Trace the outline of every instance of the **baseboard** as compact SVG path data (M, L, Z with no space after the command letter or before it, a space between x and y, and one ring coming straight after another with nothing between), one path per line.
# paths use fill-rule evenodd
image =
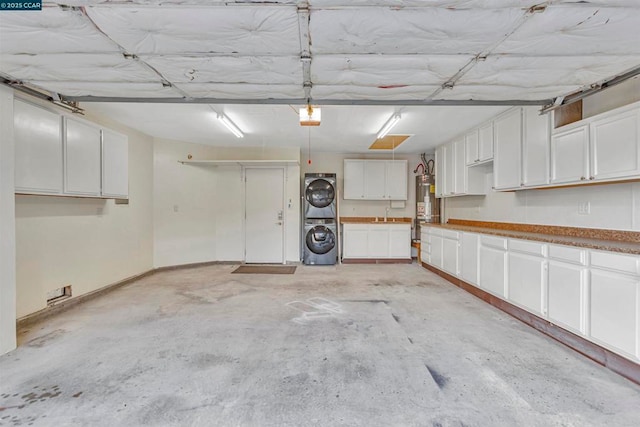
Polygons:
M203 262L175 265L158 267L154 269L154 272L160 272L177 270L195 268L217 265L233 265L244 264L244 261L209 261L207 262Z
M359 258L353 259L345 258L340 261L344 264L411 264L414 260L410 258L404 259L405 258L399 259L391 259L385 258L381 259L365 258Z
M89 301L126 285L155 273L157 269L151 269L142 273L135 275L84 294L64 300L40 310L17 319L17 328L23 328L66 310L79 304Z
M423 262L421 266L442 277L457 286L508 314L570 348L588 358L635 383L640 385L640 365L603 347L588 340L508 302L499 298L460 279Z

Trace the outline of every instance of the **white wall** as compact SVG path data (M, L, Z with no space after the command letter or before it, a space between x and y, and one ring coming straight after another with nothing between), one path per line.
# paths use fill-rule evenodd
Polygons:
M305 173L336 173L339 191L341 196L339 202L340 216L384 216L386 207L390 207L390 201L343 200L344 179L343 175L344 169L344 159L360 159L364 158L375 159L385 159L408 160L408 198L404 208L398 208L390 209L389 217L415 217L415 175L413 171L421 160L419 155L394 155L390 153L376 154L350 154L317 152L312 154L312 163L302 162L301 169L301 179ZM430 154L427 158L433 158Z
M515 192L493 192L489 189L486 196L469 196L445 199L445 220L449 218L569 226L640 231L640 183L618 183L606 185L540 190L527 190ZM635 78L583 100L583 116L587 117L640 100L640 78ZM591 206L591 214L587 215L578 214L579 204L589 202ZM487 189L491 188L492 175L488 175Z
M99 117L88 116L87 119L127 135L129 139L129 205L118 205L112 200L42 196L16 196L17 306L17 316L21 317L45 308L47 292L65 285L72 285L73 297L78 296L152 269L153 241L152 212L152 175L153 143L152 138Z
M187 160L189 153L196 160L288 160L299 161L299 149L255 147L244 148L226 147L214 147L177 141L156 139L154 147L154 225L155 229L154 262L156 267L215 261L244 261L244 231L243 227L244 201L243 170L241 166L213 166L183 165L178 160ZM299 212L299 166L287 166L287 201L292 201L287 209L285 239L287 261L300 261L299 248L300 223Z
M0 355L12 350L16 347L16 288L15 249L15 217L14 194L14 148L13 125L13 91L0 85Z

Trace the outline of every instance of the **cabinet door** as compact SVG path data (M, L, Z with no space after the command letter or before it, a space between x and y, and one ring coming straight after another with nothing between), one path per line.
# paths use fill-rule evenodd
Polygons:
M67 118L65 128L65 168L64 192L68 194L73 194L93 196L100 196L101 192L101 138L100 129L86 123Z
M493 121L484 125L479 128L478 151L478 156L479 162L488 161L494 158L494 138Z
M441 198L445 192L443 187L444 183L444 146L438 146L435 151L435 163L436 167L435 174L435 198Z
M477 129L473 131L466 134L464 138L465 144L465 159L467 165L473 165L479 161L478 142L479 138Z
M449 196L453 194L455 186L454 159L454 155L453 144L448 144L443 147L444 167L443 196Z
M352 199L358 199L356 200L364 199L364 160L358 160L344 159L344 194L343 196L345 200Z
M521 108L516 108L497 118L494 122L495 141L494 164L494 185L495 189L508 189L519 188L521 184L521 168L522 126L522 113Z
M594 121L590 124L591 172L589 179L608 179L632 177L640 176L640 109L633 110Z
M61 122L61 117L57 114L15 99L14 106L15 169L15 186L16 192L61 194L63 189L63 152Z
M479 255L479 283L480 287L492 293L501 297L505 297L506 271L506 251L501 249L485 246L481 244Z
M589 168L588 161L589 151L588 147L589 139L588 135L589 133L587 124L577 128L557 133L552 135L550 155L551 155L551 175L550 179L551 183L564 183L585 181L589 175Z
M343 258L366 258L368 255L368 226L364 224L343 224Z
M410 224L403 224L399 225L389 225L389 257L396 259L407 259L411 258L411 228ZM426 241L424 245L429 245Z
M431 264L436 267L442 269L443 263L443 240L441 236L431 235Z
M523 150L522 157L523 161L522 180L524 187L531 186L544 185L549 182L549 154L550 132L550 115L546 114L540 116L538 107L527 107L523 109Z
M442 241L443 254L442 259L442 269L451 274L455 276L459 276L459 244L458 240L451 239L447 238L443 238Z
M548 286L547 307L548 319L552 322L568 328L580 333L584 333L584 305L586 285L586 269L582 266L558 261L550 260L548 264Z
M452 194L459 195L468 194L467 181L467 168L465 160L465 144L464 139L460 139L453 142L453 157L454 179L454 184Z
M392 200L407 200L408 196L408 164L406 160L398 160L394 161L386 161L386 180L385 184L386 190L385 192L387 197Z
M463 233L461 239L461 254L460 267L462 280L474 285L478 283L478 235L471 233Z
M546 260L542 257L528 255L515 252L509 252L508 259L509 263L508 268L509 273L507 282L508 286L508 300L529 310L537 314L544 314L543 299L544 289L546 282Z
M109 197L128 198L128 140L126 136L107 130L102 130L102 196Z
M386 199L385 191L386 177L386 161L382 160L367 160L364 164L364 198L371 200L381 200Z
M370 225L368 235L368 256L371 258L389 258L389 226L385 225Z
M640 282L638 278L604 271L592 268L590 278L590 336L608 346L620 350L629 355L639 357L638 348L638 303Z

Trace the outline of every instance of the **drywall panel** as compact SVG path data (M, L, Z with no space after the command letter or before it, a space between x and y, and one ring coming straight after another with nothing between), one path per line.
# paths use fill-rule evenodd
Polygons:
M5 87L0 86L0 144L0 355L12 350L16 347L16 299L15 234L14 194L14 163L13 112L14 102L13 91Z
M154 139L154 150L153 220L154 228L154 266L158 267L216 261L216 177L215 166L183 165L177 161L186 160L189 153L196 159L215 159L215 148L196 144L160 139Z
M150 270L153 266L152 261L153 248L152 205L153 142L150 137L98 116L86 116L89 120L127 135L129 139L129 155L130 197L128 205L116 205L114 200L84 199L43 196L16 196L17 306L17 316L22 317L46 307L46 292L71 284L73 297L78 296Z
M244 199L244 186L242 166L222 166L214 168L216 186L215 197L216 205L215 218L216 228L215 233L216 261L244 261L244 255Z

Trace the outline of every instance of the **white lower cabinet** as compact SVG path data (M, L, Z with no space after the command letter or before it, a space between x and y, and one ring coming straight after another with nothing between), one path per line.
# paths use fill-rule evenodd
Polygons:
M429 226L422 235L422 240L429 240L423 252L423 261L574 333L635 361L640 361L640 256L518 239L509 239L497 236L458 231Z
M432 234L431 237L431 264L436 267L442 269L443 267L443 240L441 235Z
M348 259L411 259L411 224L407 223L397 223L393 224L385 223L379 224L343 224L343 258Z
M343 258L368 258L368 224L343 224Z
M506 239L502 238L486 236L480 236L479 264L479 286L483 289L491 293L504 298L506 293L507 263Z
M629 355L640 357L638 346L639 336L639 326L638 314L640 278L597 269L591 269L590 278L590 336L608 347L620 350Z
M455 276L459 276L459 248L458 233L455 233L455 236L447 236L443 235L442 242L442 255L443 253L442 266L443 270Z
M472 233L462 233L461 239L460 258L460 273L463 280L474 285L478 283L478 249L479 235Z
M508 300L537 314L544 314L545 308L543 305L543 295L546 282L546 260L542 257L514 252L509 252Z

